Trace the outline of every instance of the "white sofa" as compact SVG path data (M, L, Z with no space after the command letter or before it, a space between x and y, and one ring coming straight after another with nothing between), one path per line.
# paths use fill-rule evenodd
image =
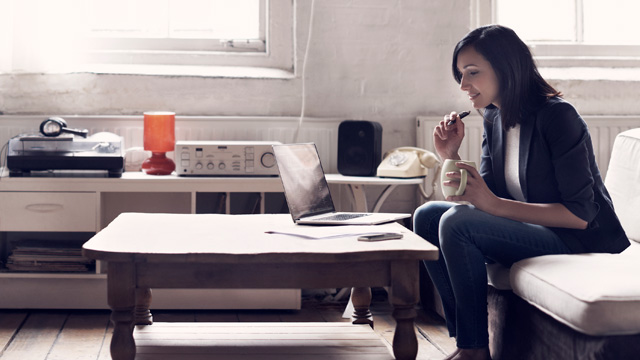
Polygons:
M542 256L517 262L509 269L494 265L488 265L489 279L489 313L491 350L494 360L505 359L640 359L640 128L621 133L616 137L605 182L613 201L616 212L632 245L621 254L587 254Z

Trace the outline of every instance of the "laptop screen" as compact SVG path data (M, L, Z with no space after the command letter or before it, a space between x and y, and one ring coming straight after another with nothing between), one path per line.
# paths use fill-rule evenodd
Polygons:
M334 207L315 144L310 143L306 144L289 144L273 146L275 156L284 190L285 197L292 217L296 220L305 217L334 211Z

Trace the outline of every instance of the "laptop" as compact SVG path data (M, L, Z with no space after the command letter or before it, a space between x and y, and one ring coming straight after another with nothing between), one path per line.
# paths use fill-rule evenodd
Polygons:
M409 217L412 214L394 213L372 213L336 212L316 147L314 143L306 143L304 144L293 144L273 145L274 152L281 180L283 185L285 198L294 222L298 224L319 225L371 225L385 223Z

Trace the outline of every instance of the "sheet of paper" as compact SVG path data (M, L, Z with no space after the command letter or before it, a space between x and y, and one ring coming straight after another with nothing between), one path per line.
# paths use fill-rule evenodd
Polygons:
M389 229L386 231L374 225L375 226L358 226L354 227L336 226L299 226L278 230L271 230L264 232L268 234L276 234L293 236L308 239L313 239L317 240L324 239L331 239L345 237L355 237L365 235L375 235L389 232ZM399 233L403 233L403 231L396 231Z

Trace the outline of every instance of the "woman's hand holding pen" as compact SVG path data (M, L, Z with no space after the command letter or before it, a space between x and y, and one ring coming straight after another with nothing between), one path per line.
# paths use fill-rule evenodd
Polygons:
M434 144L436 150L442 159L460 159L458 152L459 149L465 134L465 130L464 123L460 120L470 113L468 110L459 114L455 112L451 112L449 115L445 115L443 120L434 128Z

